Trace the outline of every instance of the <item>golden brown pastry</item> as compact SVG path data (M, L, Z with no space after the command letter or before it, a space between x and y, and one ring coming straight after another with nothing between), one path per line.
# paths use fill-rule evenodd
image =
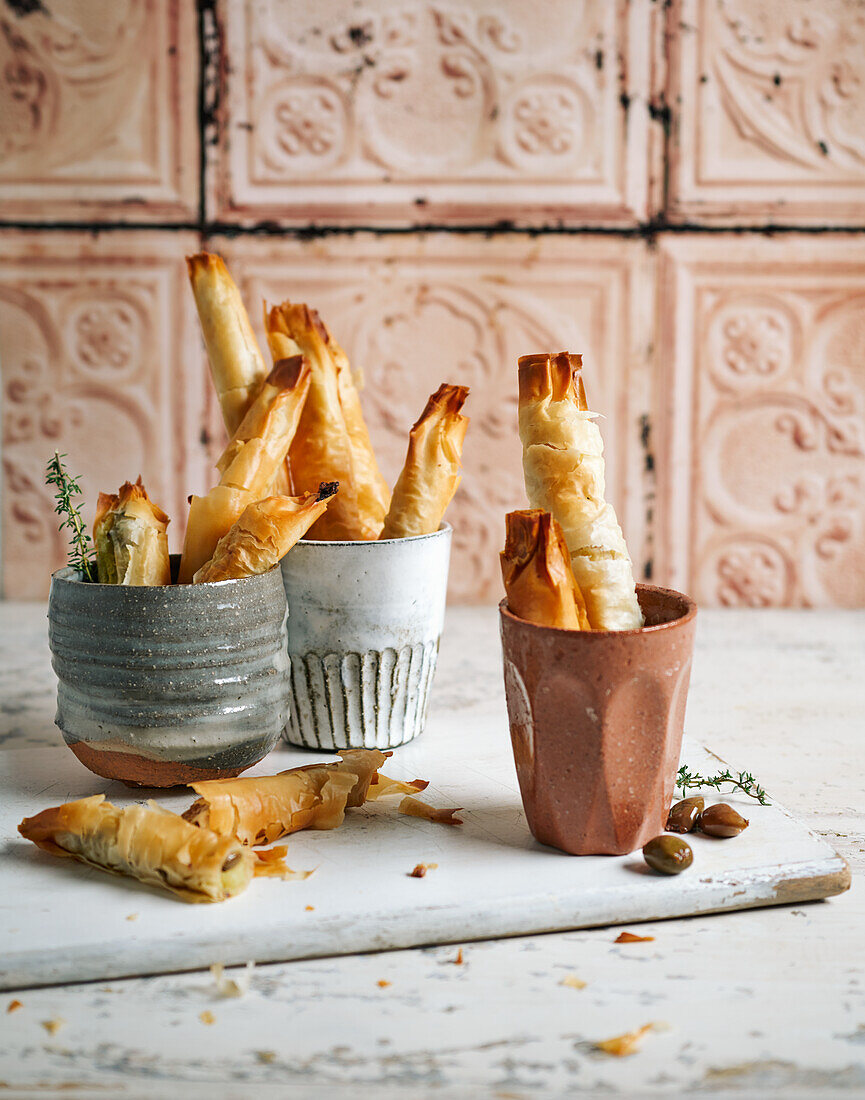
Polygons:
M513 511L506 516L506 538L504 551L500 555L502 572L509 610L520 618L546 626L576 630L590 630L584 599L572 573L567 546L560 526L550 513L539 510Z
M467 387L444 383L430 398L421 416L411 429L407 457L394 489L389 510L380 535L381 539L396 538L433 533L438 530L445 511L461 480L459 472L462 449L469 419L459 414L469 392Z
M222 901L243 891L252 879L255 861L253 855L232 836L221 836L208 829L195 828L181 817L151 802L120 808L113 806L100 794L45 810L33 817L24 819L18 827L21 835L46 851L167 889L190 902Z
M238 519L216 545L212 558L194 574L193 584L242 578L267 572L277 564L323 513L337 491L339 485L334 482L321 485L317 495L307 494L303 497L272 496L248 505Z
M201 797L183 814L184 820L225 836L235 836L245 845L266 844L304 828L333 829L343 823L345 808L363 805L371 782L388 755L377 750L347 750L340 753L340 763L315 764L288 770L273 776L204 781L189 785Z
M265 361L259 348L240 294L221 257L205 252L187 257L187 268L198 312L213 379L229 436L233 436L267 373Z
M605 500L603 445L600 432L587 406L580 373L581 358L564 352L554 355L529 355L519 359L519 428L523 449L523 464L526 489L532 507L551 512L561 526L570 554L574 576L585 601L591 629L615 630L638 629L644 621L637 599L631 561L614 509Z
M261 387L243 419L216 464L221 476L227 470L245 443L262 435L268 414L274 401L282 392L291 394L290 408L293 422L289 427L291 438L295 434L309 389L312 371L302 356L296 355L276 362ZM275 495L290 495L290 484L287 465L283 464L277 470L271 491Z
M248 506L262 498L280 466L284 463L292 437L298 423L298 408L294 391L285 389L278 392L258 424L259 434L244 441L235 438L230 446L230 461L222 472L219 484L203 497L192 495L178 578L180 584L191 583L194 576L213 555L218 542L231 528Z
M168 516L149 498L140 476L135 484L126 481L117 494L99 494L94 530L94 542L97 558L97 573L99 583L138 586L167 585L171 583L171 575L167 536Z
M312 370L311 388L289 456L293 488L296 493L314 491L320 482L335 480L340 484L340 496L310 531L310 538L328 540L370 540L378 537L390 497L387 487L378 469L347 360L316 312L305 305L285 302L269 311L266 321L269 342L273 356L301 353L309 360Z

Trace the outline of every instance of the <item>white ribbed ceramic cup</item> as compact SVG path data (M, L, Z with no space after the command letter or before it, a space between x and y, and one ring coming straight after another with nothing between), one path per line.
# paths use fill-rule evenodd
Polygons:
M288 647L291 664L292 704L286 736L289 743L311 748L336 750L350 747L393 748L416 737L423 731L444 617L452 528L445 524L431 535L367 542L299 541L281 562L288 609Z

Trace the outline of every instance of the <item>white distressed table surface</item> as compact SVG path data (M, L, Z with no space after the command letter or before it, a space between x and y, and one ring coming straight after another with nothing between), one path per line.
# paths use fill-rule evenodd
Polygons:
M682 1096L865 1096L865 904L857 874L865 865L865 614L836 612L702 612L688 717L688 733L740 767L750 768L778 800L832 841L854 870L853 890L826 902L635 926L654 942L615 946L616 928L466 944L459 966L454 946L259 966L243 998L220 999L207 972L16 992L23 1006L10 1015L0 1000L0 1087L5 1095L243 1097L354 1097L360 1085L383 1097ZM54 745L52 673L48 662L43 605L0 604L0 748ZM502 705L496 615L491 609L457 609L449 612L433 706L458 711L467 728ZM660 1025L631 1058L615 1059L594 1053L591 1043L651 1022ZM581 990L559 983L570 974L587 983ZM66 1021L51 1035L42 1022Z

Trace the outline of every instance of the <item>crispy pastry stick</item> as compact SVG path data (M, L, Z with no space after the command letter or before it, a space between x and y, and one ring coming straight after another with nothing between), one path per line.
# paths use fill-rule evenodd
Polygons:
M94 544L96 549L98 579L100 583L139 586L167 585L172 582L166 529L170 518L149 498L140 476L135 484L126 481L117 494L99 493L94 529Z
M321 481L339 480L340 497L312 529L311 538L334 540L370 540L378 537L389 500L388 488L378 469L347 360L316 312L305 305L286 302L269 310L266 319L269 345L274 356L303 352L312 366L312 385L289 456L294 492L313 491Z
M288 770L273 776L204 781L191 784L192 789L201 797L182 815L186 821L225 836L235 836L245 845L266 844L304 828L333 829L342 823L346 807L360 806L365 801L370 784L388 755L377 750L347 750L340 753L341 763L315 764Z
M321 484L317 495L307 494L303 497L273 496L247 506L239 518L217 544L212 558L194 574L193 583L212 582L245 577L265 573L275 566L323 513L337 491L338 483Z
M243 419L216 464L220 474L224 474L246 442L261 436L265 426L268 412L276 398L283 392L289 392L292 398L291 407L293 422L289 428L290 436L294 436L310 386L311 372L309 365L302 356L297 355L278 360L262 385ZM278 468L272 491L278 495L288 495L290 486L287 465Z
M391 503L380 537L384 539L427 534L437 531L445 511L461 481L459 473L462 448L469 420L459 413L469 392L467 387L444 383L430 398L422 414L411 430L406 460L395 486Z
M584 599L574 578L566 543L560 526L550 514L539 509L509 512L506 517L506 538L504 551L500 555L502 572L509 610L520 618L546 626L576 630L590 630Z
M205 252L187 257L187 267L198 312L213 379L229 436L233 436L267 373L265 361L260 351L240 294L221 257Z
M133 877L145 883L165 888L190 902L222 901L243 891L253 876L255 859L233 836L221 836L208 829L196 829L177 815L152 802L120 808L114 806L101 794L45 810L31 818L25 818L18 827L22 836L55 855L72 858L107 871Z
M233 456L221 475L220 483L203 497L192 496L178 579L181 584L191 583L194 575L213 555L218 542L230 529L249 505L262 498L278 469L284 461L298 420L296 395L290 389L277 393L260 425L260 434L241 443L232 452Z
M570 554L574 576L585 600L591 629L619 630L640 628L644 620L637 600L631 561L614 509L605 500L603 442L592 413L588 412L580 374L581 358L564 352L554 355L529 355L519 359L519 428L523 449L523 464L526 489L532 507L549 511L560 522Z

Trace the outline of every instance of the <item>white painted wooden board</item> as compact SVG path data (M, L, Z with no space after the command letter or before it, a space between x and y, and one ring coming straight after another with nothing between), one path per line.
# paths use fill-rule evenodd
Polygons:
M135 800L135 792L91 775L63 748L4 752L0 807L4 857L0 863L0 989L186 970L221 963L265 962L613 924L815 899L843 891L849 883L849 869L832 848L779 806L761 807L749 799L723 796L751 819L750 829L727 842L692 836L695 864L679 877L665 878L648 872L639 853L624 857L572 857L537 844L528 831L521 805L503 716L474 714L463 722L453 713L434 716L421 739L397 751L385 770L390 775L431 780L423 798L438 806L463 806L463 826L449 827L397 814L395 799L350 812L343 827L333 832L303 832L289 838L289 864L295 869L317 869L307 881L256 880L242 896L222 904L190 905L139 884L43 853L17 835L16 823L48 806L102 791L119 805ZM310 753L280 750L252 771L264 774L317 759ZM694 769L715 771L719 761L701 748L689 747L683 758ZM179 812L192 798L173 793L159 796L161 803ZM418 862L439 864L420 880L407 875Z

